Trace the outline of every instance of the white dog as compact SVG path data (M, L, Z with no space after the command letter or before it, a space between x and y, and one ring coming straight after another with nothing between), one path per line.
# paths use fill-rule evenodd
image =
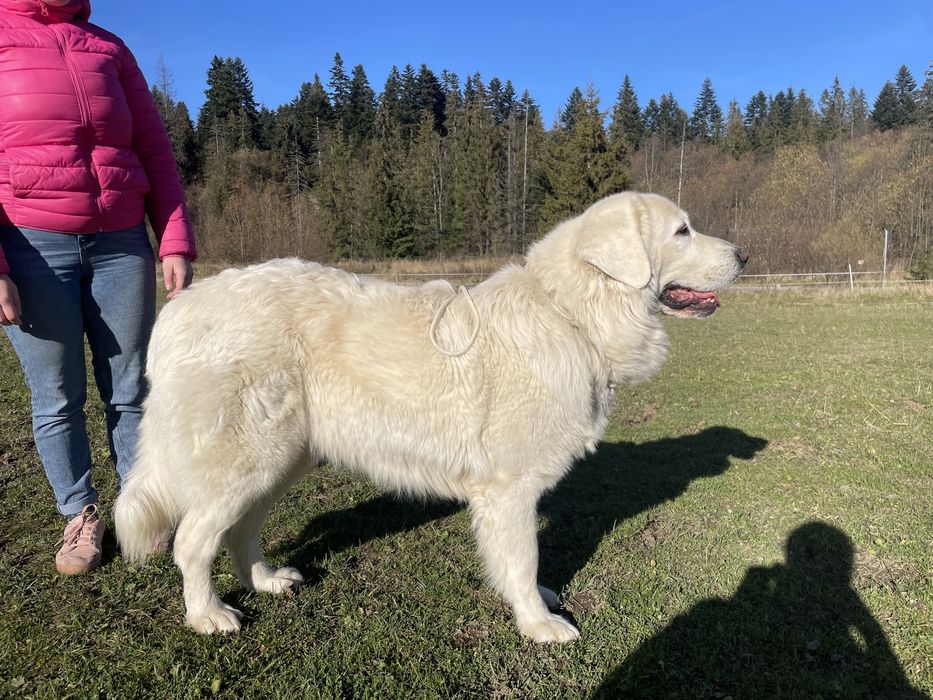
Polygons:
M289 258L226 272L193 285L163 310L154 329L147 370L151 385L142 423L139 457L116 504L116 532L127 560L143 561L160 533L175 528L174 559L183 573L187 623L201 633L238 631L242 613L220 601L211 583L211 566L223 542L245 587L273 593L288 592L304 580L294 568L270 568L263 559L258 536L268 510L293 483L323 461L359 469L386 489L465 500L469 505L476 538L492 586L512 606L520 632L539 642L565 642L580 634L569 621L548 611L558 596L536 585L538 562L536 507L540 496L564 476L576 460L595 449L606 427L615 385L648 380L665 360L667 339L657 312L696 317L711 315L719 303L713 290L733 282L749 256L731 243L694 232L684 211L658 195L626 193L606 198L556 228L531 248L523 266L508 266L470 290L455 294L445 282L409 287L370 280L312 263Z

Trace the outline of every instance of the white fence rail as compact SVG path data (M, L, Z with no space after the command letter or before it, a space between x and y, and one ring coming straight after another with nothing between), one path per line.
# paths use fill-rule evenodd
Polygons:
M890 279L881 271L849 271L841 272L774 273L741 275L731 289L754 291L767 290L833 288L868 289L885 287L891 284L895 286L933 283L933 279L927 280ZM392 281L403 284L416 284L434 279L454 280L467 284L479 281L493 273L489 272L461 272L457 273L427 272L367 273L358 276L370 277Z
M763 290L836 288L865 289L885 288L890 285L898 286L933 282L933 280L890 279L883 271L849 271L843 272L778 273L741 275L732 289L749 290Z

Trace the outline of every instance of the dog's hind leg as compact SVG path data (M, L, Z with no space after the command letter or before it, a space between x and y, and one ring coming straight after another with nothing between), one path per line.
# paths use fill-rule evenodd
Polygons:
M214 589L211 579L211 566L216 556L224 531L231 525L237 514L227 509L201 509L187 511L179 526L174 541L174 560L182 573L187 624L201 634L238 632L240 628L241 611L223 603Z
M252 505L236 523L225 533L224 540L232 559L237 576L243 585L258 592L267 592L275 594L290 593L304 581L302 574L292 567L271 568L265 561L259 540L259 535L269 510L297 479L309 470L301 463L295 467L285 481Z
M536 583L538 562L537 523L536 508L538 492L519 483L501 490L496 486L471 495L470 504L474 533L492 586L512 606L518 627L522 633L537 642L566 642L579 637L579 630L561 616L550 613ZM549 598L557 599L552 593Z

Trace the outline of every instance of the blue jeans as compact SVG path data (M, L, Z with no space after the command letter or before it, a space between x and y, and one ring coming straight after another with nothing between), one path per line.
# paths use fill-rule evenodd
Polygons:
M37 449L62 514L71 517L99 498L91 483L91 461L84 408L87 396L84 338L88 339L97 388L104 404L111 454L122 481L133 462L142 404L147 388L144 374L146 349L155 316L155 288L154 257L144 224L124 230L86 235L72 235L5 226L0 229L0 239L11 268L10 277L17 286L22 306L22 325L4 328L22 365L31 394L33 431Z

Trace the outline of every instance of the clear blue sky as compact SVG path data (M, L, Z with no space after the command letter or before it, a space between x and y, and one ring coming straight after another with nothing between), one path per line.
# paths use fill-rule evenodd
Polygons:
M789 86L806 89L815 101L837 74L846 90L851 84L864 89L871 105L884 81L893 78L901 64L907 65L920 85L933 56L933 0L826 2L759 2L673 1L528 3L505 0L420 3L410 2L241 2L92 0L92 21L121 36L135 53L147 78L153 81L161 54L174 80L176 98L186 101L195 119L204 97L206 71L213 55L242 57L253 81L257 101L273 108L296 97L300 84L318 72L326 85L335 52L340 52L348 69L361 62L377 95L392 65L426 64L438 74L446 67L463 77L478 70L486 80L494 76L511 80L519 93L526 88L541 107L547 127L573 88L591 81L602 95L604 110L612 106L625 73L630 75L641 105L669 90L690 112L704 78L709 76L723 110L733 97L743 106L758 89L771 95Z

